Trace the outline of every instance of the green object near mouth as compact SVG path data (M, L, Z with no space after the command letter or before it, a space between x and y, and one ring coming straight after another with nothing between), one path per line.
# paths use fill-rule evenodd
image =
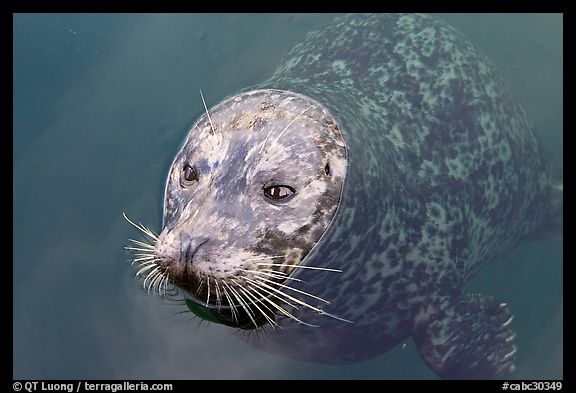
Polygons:
M222 322L218 316L218 312L207 307L201 305L186 297L185 301L186 305L190 311L199 317L210 322L219 323L226 324Z
M189 310L198 317L207 321L232 327L247 330L252 330L256 328L254 321L259 327L263 324L265 320L255 315L251 319L247 313L240 309L236 309L236 315L233 315L229 309L225 310L213 309L202 305L187 297L184 302Z

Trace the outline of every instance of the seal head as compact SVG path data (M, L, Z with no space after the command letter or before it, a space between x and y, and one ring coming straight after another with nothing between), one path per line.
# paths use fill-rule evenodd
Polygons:
M329 225L337 209L344 178L346 155L345 145L335 120L323 106L308 97L280 90L256 90L229 98L207 112L193 127L171 166L166 184L163 217L163 228L155 245L156 262L169 280L187 293L191 300L207 308L219 311L221 321L239 327L243 326L240 316L246 314L249 322L244 327L255 328L265 321L272 323L274 312L283 298L278 287L301 262L318 241Z

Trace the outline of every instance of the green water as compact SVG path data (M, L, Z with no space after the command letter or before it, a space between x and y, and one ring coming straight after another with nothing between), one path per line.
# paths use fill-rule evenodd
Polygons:
M331 366L293 361L257 351L240 340L225 326L199 323L192 315L177 314L183 310L141 290L123 248L127 239L136 235L122 217L122 211L157 230L161 222L161 201L165 175L183 137L202 110L201 88L209 106L231 93L265 78L288 50L308 31L329 22L333 16L321 14L220 14L208 15L140 14L136 15L18 14L14 15L13 244L13 378L72 378L194 379L199 378L266 378L419 379L436 378L418 356L411 341L379 357L353 365ZM562 14L450 15L438 15L465 33L479 49L491 57L533 119L545 145L554 159L562 159L563 124L562 79ZM563 374L562 240L525 243L503 260L486 268L468 288L494 295L511 306L519 346L516 379L561 378Z

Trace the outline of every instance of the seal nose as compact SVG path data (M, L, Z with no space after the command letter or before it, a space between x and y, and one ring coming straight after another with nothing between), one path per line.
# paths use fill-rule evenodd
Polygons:
M180 237L180 260L184 262L192 262L194 256L198 249L205 243L210 239L207 237L201 236L197 237L193 237L188 234L183 233Z

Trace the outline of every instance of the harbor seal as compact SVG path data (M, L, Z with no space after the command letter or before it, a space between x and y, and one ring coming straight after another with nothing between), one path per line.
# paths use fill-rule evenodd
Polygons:
M294 47L268 79L234 94L209 110L204 101L205 114L195 123L170 168L165 191L162 232L157 235L142 225L131 222L148 236L149 241L132 240L135 261L141 264L137 274L146 274L143 285L163 293L175 284L185 295L188 309L204 319L241 329L266 333L252 343L260 348L299 359L329 363L349 363L375 357L412 336L423 360L443 378L500 378L513 371L516 349L508 306L490 296L466 293L463 286L486 264L510 251L520 240L551 219L552 180L550 170L528 117L490 63L458 32L437 19L425 15L381 14L377 15L347 15L312 33Z

